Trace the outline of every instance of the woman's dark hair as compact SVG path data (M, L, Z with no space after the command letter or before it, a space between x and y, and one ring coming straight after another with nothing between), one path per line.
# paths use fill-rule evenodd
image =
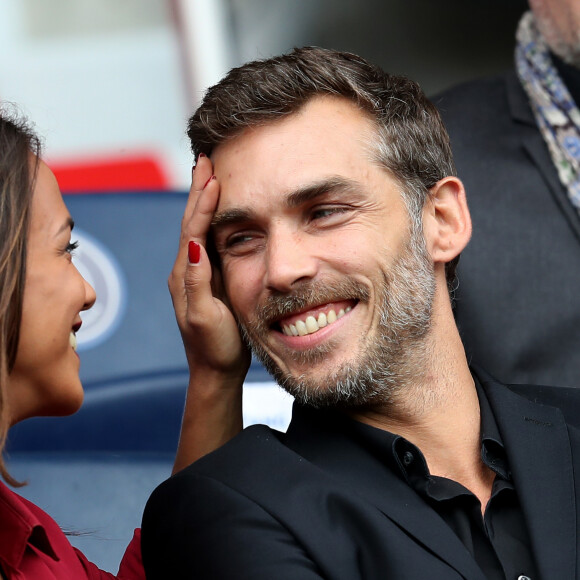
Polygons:
M41 141L23 118L5 107L0 110L0 238L1 242L0 247L0 474L6 482L15 485L22 485L11 477L6 468L3 455L9 424L10 411L7 406L8 377L15 363L18 346L26 270L26 255L32 193L41 151Z

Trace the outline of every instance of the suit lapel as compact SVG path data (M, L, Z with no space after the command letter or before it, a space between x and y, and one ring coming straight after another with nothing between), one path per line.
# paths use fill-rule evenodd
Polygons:
M472 557L454 532L440 516L429 506L405 483L391 474L391 481L385 483L379 491L374 485L359 486L355 488L358 494L363 496L372 503L387 517L394 521L428 550L444 561L464 578L471 580L484 580L484 576Z
M580 243L580 216L569 200L567 192L559 180L557 173L544 140L536 125L535 119L529 104L527 96L515 75L506 76L506 88L509 107L512 117L518 128L518 133L524 148L541 174L547 185L549 190L558 206L562 212Z
M533 550L541 577L562 580L571 580L575 579L577 531L573 465L568 431L561 412L555 408L536 404L521 396L516 395L506 387L487 377L479 377L487 394L505 446L515 485L529 530Z
M295 405L292 422L285 439L286 445L317 466L341 484L350 487L352 493L368 501L426 548L458 572L463 577L470 580L486 580L467 550L456 535L440 516L417 495L411 487L371 454L364 451L338 426L332 422L304 416L319 412L297 408Z

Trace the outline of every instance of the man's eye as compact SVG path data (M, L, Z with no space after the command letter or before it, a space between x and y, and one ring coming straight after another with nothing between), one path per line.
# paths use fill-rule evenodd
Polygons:
M254 239L254 236L250 234L240 234L234 235L229 237L226 242L225 247L229 248L242 245L250 242Z
M315 220L318 219L323 219L334 215L341 214L347 211L347 208L340 206L334 206L328 207L317 208L312 211L311 215L311 219Z
M228 254L232 256L238 256L250 254L260 250L263 245L264 236L259 232L239 232L241 233L230 234L218 247L218 252L223 255Z

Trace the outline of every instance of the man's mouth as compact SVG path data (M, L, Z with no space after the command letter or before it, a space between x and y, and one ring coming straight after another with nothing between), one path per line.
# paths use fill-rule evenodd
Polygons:
M351 300L338 303L329 304L289 317L279 321L279 326L283 334L287 336L303 336L315 333L321 329L332 324L341 318L347 313L351 311L356 304Z

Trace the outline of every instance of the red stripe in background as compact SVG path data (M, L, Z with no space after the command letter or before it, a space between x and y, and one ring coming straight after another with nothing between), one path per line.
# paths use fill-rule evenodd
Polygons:
M80 193L156 190L169 189L169 183L159 161L153 156L144 155L129 157L79 161L72 163L49 163L57 179L62 192Z

